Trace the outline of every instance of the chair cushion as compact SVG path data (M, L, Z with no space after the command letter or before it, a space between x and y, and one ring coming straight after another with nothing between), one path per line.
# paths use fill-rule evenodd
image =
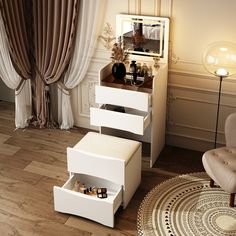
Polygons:
M133 155L139 147L140 147L141 143L137 141L121 138L116 137L108 135L93 132L89 132L73 147L83 152L85 152L89 154L94 154L100 156L107 156L105 157L120 159L125 161L125 164L127 164Z
M202 159L203 163L203 165L207 173L219 186L227 192L232 193L236 193L236 148L234 148L222 147L205 152Z

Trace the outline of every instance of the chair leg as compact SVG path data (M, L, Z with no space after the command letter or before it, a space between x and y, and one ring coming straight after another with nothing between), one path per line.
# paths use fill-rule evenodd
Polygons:
M229 205L230 207L234 207L235 193L231 193L230 196L230 200Z
M214 180L212 179L210 179L210 187L214 187Z

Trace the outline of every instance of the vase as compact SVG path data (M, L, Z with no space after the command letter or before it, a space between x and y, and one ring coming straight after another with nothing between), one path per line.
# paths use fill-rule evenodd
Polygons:
M119 62L115 63L114 63L112 67L112 75L113 75L115 79L119 80L123 80L126 74L126 68L124 64L125 63Z

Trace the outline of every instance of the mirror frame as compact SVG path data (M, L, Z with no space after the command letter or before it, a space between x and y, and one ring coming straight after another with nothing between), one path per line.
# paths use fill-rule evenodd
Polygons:
M168 52L169 32L169 18L163 17L148 16L134 15L122 14L118 14L116 17L116 35L117 41L121 36L121 41L123 41L123 37L122 37L124 33L123 27L125 22L130 22L148 24L156 24L160 25L160 37L159 44L160 52L158 53L148 52L129 50L131 49L124 49L130 56L135 57L144 56L153 58L154 57L159 58L160 62L167 63L168 59Z

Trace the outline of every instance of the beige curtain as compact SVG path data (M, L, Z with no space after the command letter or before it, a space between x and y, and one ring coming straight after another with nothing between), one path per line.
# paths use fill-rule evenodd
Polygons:
M5 28L3 21L2 15L0 10L0 79L11 89L15 89L15 124L16 128L24 128L28 125L28 121L31 115L31 97L30 90L29 86L30 80L21 80L21 78L13 66L9 51L9 46Z
M50 93L48 85L58 80L65 71L68 65L73 49L79 4L79 0L2 0L2 10L5 17L5 22L10 43L12 59L18 73L24 78L30 77L32 89L32 108L33 122L41 127L50 126L54 125L54 121L52 116L51 109Z
M32 70L29 56L30 52L29 43L29 29L26 23L25 12L27 12L28 4L29 2L10 0L1 0L1 8L2 12L3 20L6 26L6 30L9 41L11 58L12 58L14 66L19 75L23 78L27 79L31 78L31 70Z
M80 6L80 10L78 22L77 27L77 34L75 44L75 49L68 70L65 74L63 84L65 85L61 87L61 83L59 84L60 88L58 91L58 121L59 119L61 129L68 129L73 127L74 123L73 113L72 111L70 99L70 90L74 88L79 85L84 78L91 61L97 41L98 35L101 30L103 23L105 4L105 0L82 0Z
M35 49L35 56L37 68L35 81L36 85L36 96L37 120L41 126L53 122L50 106L49 88L48 84L52 83L58 80L67 67L73 48L74 39L77 19L78 7L78 0L35 0L33 3L34 27Z

